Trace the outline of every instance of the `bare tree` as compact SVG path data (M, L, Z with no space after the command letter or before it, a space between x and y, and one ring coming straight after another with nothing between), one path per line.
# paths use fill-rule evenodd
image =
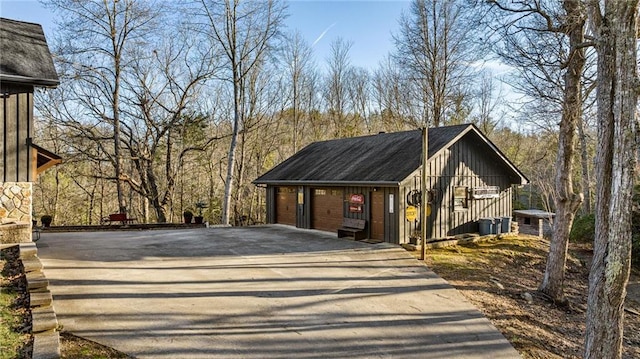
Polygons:
M592 186L592 154L590 149L594 136L590 136L590 133L588 123L588 119L589 115L583 115L583 118L578 123L578 135L580 146L581 183L581 190L584 195L583 208L582 213L586 215L592 213L593 208L592 203L592 193L593 195Z
M582 193L575 191L573 183L573 168L575 153L576 129L582 115L582 78L585 62L585 53L584 29L586 18L584 8L579 0L567 0L562 3L562 10L555 6L545 7L541 2L519 3L493 1L496 7L505 12L507 19L500 29L507 47L501 51L502 58L519 67L520 73L524 75L525 88L536 96L560 104L561 114L555 176L555 200L556 214L551 242L544 277L539 289L548 295L555 301L564 301L564 277L570 230L577 211L580 207L583 197ZM530 47L532 43L546 45ZM511 20L516 13L517 21ZM523 64L532 65L525 68Z
M445 123L445 113L451 107L454 96L463 94L462 86L473 70L469 65L478 58L480 51L476 51L482 36L473 37L472 27L476 22L471 19L478 11L465 11L468 4L465 0L412 0L408 14L403 14L399 21L400 31L394 38L396 48L395 59L407 72L406 76L415 84L415 102L422 108L418 111L423 125L432 125L437 127Z
M359 130L360 124L364 124L364 129L368 133L372 133L372 124L370 121L370 77L369 73L366 69L359 67L353 67L349 73L348 79L349 85L347 89L351 112L353 113L355 125Z
M331 43L331 52L327 60L328 67L325 82L325 87L324 96L327 107L327 111L334 124L334 137L342 137L352 134L352 127L347 120L347 112L349 104L348 91L348 81L352 67L349 56L349 52L352 44L341 38L338 38Z
M620 358L622 354L624 304L630 271L632 238L631 225L631 213L634 179L637 161L638 137L638 126L636 117L638 92L637 57L637 34L638 0L608 1L588 0L589 19L593 27L598 58L597 71L598 141L596 160L597 193L596 198L596 218L594 252L589 280L589 287L584 358Z
M479 84L476 88L475 100L476 102L476 111L471 120L479 127L484 134L490 136L496 128L502 121L504 114L498 113L500 106L504 104L504 94L502 90L497 87L492 73L486 70L481 73L479 80Z
M555 187L557 192L556 213L552 238L543 281L540 286L540 290L549 295L555 300L564 300L564 277L569 236L575 215L583 201L583 194L574 192L573 179L573 165L575 153L575 138L577 125L581 121L582 111L582 98L581 79L585 63L584 46L584 29L586 18L581 2L574 0L564 0L563 5L566 15L564 30L569 39L569 50L564 77L564 93L562 117L560 124L558 151L556 162Z
M289 85L290 97L293 125L292 131L293 143L293 153L297 152L299 145L299 132L301 132L300 125L301 115L303 111L302 106L303 98L305 94L305 88L309 85L311 73L310 72L314 66L312 49L299 32L296 31L290 35L285 43L282 56L289 80Z
M128 151L137 176L126 174L122 176L136 192L152 205L158 222L166 222L171 209L171 201L176 184L176 177L183 165L185 156L194 151L202 152L218 140L217 136L202 135L197 139L187 139L184 134L191 128L202 131L208 127L209 116L201 113L200 107L197 103L202 86L216 71L215 62L209 59L210 51L198 47L199 39L191 38L176 25L172 28L173 37L167 36L165 41L154 44L156 48L143 47L137 49L135 58L131 62L129 73L125 80L126 92L122 95L126 115L136 120L122 125L123 148Z
M82 2L57 0L49 2L56 10L66 13L60 45L59 67L66 80L55 92L58 96L57 101L39 102L42 112L54 118L66 128L68 139L83 139L69 142L85 161L92 161L100 171L92 171L84 167L85 176L116 181L118 208L124 212L124 204L128 202L127 212L132 212L134 202L140 198L142 211L146 220L148 203L153 206L158 221L165 222L172 209L171 199L183 158L189 151L202 151L216 139L209 138L187 144L183 135L187 128L205 122L196 103L201 86L215 71L215 63L208 58L212 55L193 34L188 32L164 11L169 5L143 1L86 1ZM171 24L171 37L165 32L168 27L158 27L160 23ZM113 165L115 176L101 170ZM128 197L123 185L129 189Z
M402 74L402 70L398 65L391 57L386 57L379 65L373 76L373 94L374 102L379 110L380 124L381 129L398 131L408 128L419 128L421 119L414 116L413 117L411 91L412 83Z
M221 46L227 65L228 77L226 77L233 87L233 108L232 133L227 162L227 173L225 181L225 190L222 209L222 224L229 224L232 194L234 187L235 160L238 138L244 117L243 108L244 99L243 84L249 73L257 67L271 49L280 32L285 16L286 4L278 0L256 1L249 1L245 2L234 0L215 1L211 0L200 0L199 14L203 21L204 28L209 34L214 46Z
M64 0L48 0L44 3L59 14L61 38L63 42L59 46L57 59L68 64L67 68L71 72L64 75L74 83L71 90L78 106L85 107L88 116L95 122L105 122L111 125L112 149L103 148L114 168L114 174L111 178L116 183L119 212L127 212L122 179L124 173L123 168L121 148L121 136L122 114L121 99L122 85L125 68L128 64L127 51L148 34L162 7L153 1L121 0L88 0L84 1Z
M244 116L242 130L239 136L239 151L236 163L236 176L237 190L232 197L234 201L233 206L235 218L239 224L246 224L245 220L251 215L253 200L246 201L247 197L251 197L251 193L255 186L245 178L247 173L253 173L249 169L253 155L258 152L264 143L264 139L267 129L273 125L276 118L274 108L283 108L286 101L282 96L283 91L282 81L278 81L273 63L264 59L260 65L254 67L243 82L244 103L243 108ZM276 106L280 102L280 107Z

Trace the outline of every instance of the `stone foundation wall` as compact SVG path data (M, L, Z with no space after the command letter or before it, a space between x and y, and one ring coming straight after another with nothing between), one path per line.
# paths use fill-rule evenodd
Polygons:
M524 224L524 218L518 218L517 224L518 224L520 233L532 235L537 236L541 238L545 237L550 238L552 234L553 229L553 225L549 220L540 218L531 218L530 224Z
M0 184L0 219L9 218L30 223L32 218L32 182L5 182Z
M32 182L4 182L0 184L0 243L31 242L32 200ZM3 223L11 223L9 224L1 224Z

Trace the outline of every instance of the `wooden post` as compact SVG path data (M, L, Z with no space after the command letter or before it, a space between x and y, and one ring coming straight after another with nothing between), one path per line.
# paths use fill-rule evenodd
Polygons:
M428 203L427 184L427 173L428 151L428 127L426 124L422 130L422 156L421 191L421 216L420 220L421 226L421 238L422 242L421 247L421 254L420 259L425 261L426 253L427 225L427 209Z

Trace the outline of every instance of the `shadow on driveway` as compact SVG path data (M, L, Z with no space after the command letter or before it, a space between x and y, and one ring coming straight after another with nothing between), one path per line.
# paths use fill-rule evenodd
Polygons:
M445 282L399 247L384 244L374 245L339 239L329 233L300 230L283 226L261 226L168 231L45 233L37 244L50 282L57 314L65 330L140 358L490 358L518 358L518 354L488 320Z

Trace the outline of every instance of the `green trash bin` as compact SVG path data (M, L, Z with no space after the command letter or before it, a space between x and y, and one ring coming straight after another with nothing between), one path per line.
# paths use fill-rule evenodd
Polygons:
M495 217L494 220L494 224L492 234L500 234L502 230L502 217Z
M479 233L481 236L488 235L493 233L495 224L494 222L494 218L480 218L479 221Z
M511 226L512 218L510 217L502 217L502 227L501 229L502 233L510 233L511 231Z

